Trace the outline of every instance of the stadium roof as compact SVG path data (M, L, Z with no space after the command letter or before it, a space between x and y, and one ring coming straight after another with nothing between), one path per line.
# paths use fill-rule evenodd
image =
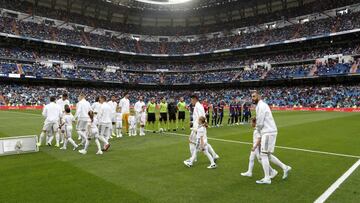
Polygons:
M313 0L21 0L32 4L34 13L36 13L36 7L41 6L40 10L44 10L44 7L49 8L48 13L53 12L56 16L55 8L66 12L79 14L93 18L107 21L110 23L119 23L128 25L138 28L154 28L165 27L169 28L200 27L206 27L213 26L213 30L220 31L215 25L220 27L243 26L255 25L268 22L271 20L280 20L321 11L321 9L328 9L350 3L347 0L340 0L336 1L330 0L319 1ZM205 32L194 29L194 34Z

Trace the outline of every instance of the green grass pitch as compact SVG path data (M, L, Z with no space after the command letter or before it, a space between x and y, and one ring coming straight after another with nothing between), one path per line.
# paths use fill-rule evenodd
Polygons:
M182 162L189 157L187 138L185 136L149 133L144 137L125 137L121 139L112 139L110 151L101 156L95 155L95 145L92 141L88 155L82 155L69 149L65 152L54 147L42 147L38 153L0 157L0 202L157 202L312 202L317 198L334 182L358 160L358 158L315 153L277 148L275 154L287 164L291 165L293 170L287 180L281 180L282 171L277 168L280 173L273 181L272 185L256 185L255 180L262 178L263 173L259 164L255 163L254 176L250 178L241 177L239 173L247 170L250 145L223 141L225 140L247 142L252 142L252 130L249 125L231 127L209 128L208 137L222 140L209 140L220 157L217 170L207 170L208 161L205 155L199 154L198 162L191 168L185 167ZM360 156L360 113L323 112L273 112L279 129L277 145L282 146ZM0 137L39 134L42 127L43 119L39 111L0 111ZM359 168L329 197L328 202L360 202L360 170ZM187 130L177 132L187 134Z

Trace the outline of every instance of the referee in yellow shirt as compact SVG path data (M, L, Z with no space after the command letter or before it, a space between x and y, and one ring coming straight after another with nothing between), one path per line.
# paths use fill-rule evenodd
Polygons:
M166 101L166 99L167 98L163 97L159 105L160 109L160 120L159 118L160 124L160 130L159 128L160 133L162 128L165 132L167 129L167 123L168 117L167 119L168 111L168 105Z

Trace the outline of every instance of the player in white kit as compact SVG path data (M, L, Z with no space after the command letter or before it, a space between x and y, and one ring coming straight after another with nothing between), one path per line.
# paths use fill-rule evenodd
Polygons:
M82 139L81 145L85 144L87 141L87 128L89 120L88 112L91 110L92 110L89 102L87 100L86 102L85 95L82 93L81 92L78 98L79 102L77 103L76 108L75 118L77 121L76 129L79 137L78 136L78 140Z
M260 134L261 138L260 153L261 161L265 175L263 179L256 181L256 183L261 184L271 184L270 167L269 160L278 166L283 169L283 179L286 179L291 168L283 163L276 157L272 154L274 151L276 142L277 132L277 128L269 106L262 100L260 95L255 91L252 95L252 100L255 105L256 103L256 131Z
M70 108L70 103L68 99L68 95L67 93L63 93L61 98L56 101L56 104L58 104L62 110L63 112L63 116L65 113L65 107L67 104ZM62 133L62 131L59 132L60 138L56 138L57 140L60 139L60 144L64 143L64 139L65 139L64 133Z
M211 169L213 169L217 167L217 166L214 161L214 159L208 150L207 133L207 127L208 125L206 121L206 117L204 116L200 116L198 120L193 122L198 122L198 128L196 134L196 138L195 147L196 149L189 161L184 161L184 164L189 167L191 167L196 158L196 153L199 151L201 151L206 155L210 162L210 165L206 168Z
M189 145L191 157L195 157L192 161L196 161L196 154L197 154L196 143L197 139L196 138L197 134L197 130L199 126L197 121L198 121L200 117L205 117L205 111L203 105L201 105L197 96L196 95L192 95L191 98L191 102L194 107L192 116L193 118L193 126L191 130L191 133L189 137ZM207 144L207 148L215 161L220 158L219 157L215 152L211 145L208 142ZM184 161L184 164L188 165L192 165L194 163L192 163L189 158L188 160Z
M95 101L91 106L93 112L95 117L96 117L98 113L100 110L101 103L100 105L99 101L99 97L97 97L96 96Z
M63 132L65 141L64 139L63 147L59 148L66 150L67 148L67 143L70 142L73 146L74 147L73 150L75 150L79 147L78 146L74 141L72 138L72 134L73 124L75 122L75 118L74 117L71 113L71 110L69 106L67 105L65 105L65 113L62 117L61 131Z
M102 136L99 135L99 130L97 126L98 126L97 119L93 111L89 111L88 115L89 115L90 120L88 124L88 131L87 129L88 135L88 141L91 141L89 140L94 139L98 150L96 154L98 155L102 155L103 154L101 147L100 141L102 141L104 144L104 148L103 150L106 151L109 149L110 145L106 139ZM87 154L87 152L90 142L87 142L85 145L84 149L78 151L82 154Z
M134 114L134 112L131 112L131 113L128 119L129 127L129 136L136 136L137 134L136 130L137 120Z
M147 119L146 111L146 107L145 103L142 107L142 110L140 114L140 136L145 136L145 127Z
M37 146L41 146L42 143L46 133L47 136L46 142L46 144L50 146L54 136L59 136L58 132L60 120L62 116L62 109L55 102L56 98L54 97L50 97L50 103L45 106L43 110L42 114L45 119L43 128L39 138L39 143L38 141ZM58 141L56 144L59 145Z
M143 100L143 96L139 96L138 100L135 104L134 107L135 115L137 122L137 124L140 124L140 118L142 110L142 108L145 104Z
M100 136L102 136L108 141L110 138L112 131L112 121L113 115L111 106L106 102L106 97L101 95L99 100L101 105L97 118L98 118L99 126L99 130Z
M123 136L122 133L122 115L121 110L119 106L117 106L116 110L115 119L116 125L115 123L116 132L116 136L117 138L121 138Z
M256 129L256 120L257 119L253 118L251 123L253 128L254 128L253 135L253 146L250 153L249 160L248 170L245 172L240 174L243 176L250 177L252 177L252 175L254 164L255 158L257 159L260 164L261 164L260 154L260 150L261 136ZM278 172L270 166L270 178L274 178L277 174Z
M115 115L116 117L116 110L118 106L118 103L116 102L116 98L115 96L111 96L111 100L107 103L110 105L112 113L112 132L110 138L117 136L116 135L116 120Z

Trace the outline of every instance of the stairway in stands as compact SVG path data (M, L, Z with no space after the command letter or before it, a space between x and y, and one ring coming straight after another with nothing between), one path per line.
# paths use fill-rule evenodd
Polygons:
M91 45L89 39L87 35L88 34L82 31L81 34L81 40L88 46L90 46Z
M291 39L296 39L300 37L300 35L301 37L300 32L303 26L302 24L297 24L293 35Z
M160 53L162 54L166 54L167 52L167 48L165 42L161 42L160 47Z
M58 37L58 33L56 28L53 27L49 29L52 29L50 30L52 39L53 41L57 41Z
M12 19L11 25L12 27L12 32L16 34L16 35L20 35L20 33L15 19Z
M271 69L267 70L264 70L264 71L261 77L259 78L264 79L266 78L268 73Z
M140 41L136 41L136 49L138 53L143 53L142 47L141 46Z
M350 73L352 74L357 73L358 68L359 64L357 61L356 63L355 63L351 66Z
M18 74L23 75L24 73L23 69L22 68L22 64L16 64L17 68L17 70Z
M339 17L337 17L336 20L335 24L332 25L332 27L331 32L334 33L338 31L340 24L341 23Z
M316 65L312 65L312 67L308 75L308 76L312 77L310 76L314 76L314 75L317 70L317 66Z

